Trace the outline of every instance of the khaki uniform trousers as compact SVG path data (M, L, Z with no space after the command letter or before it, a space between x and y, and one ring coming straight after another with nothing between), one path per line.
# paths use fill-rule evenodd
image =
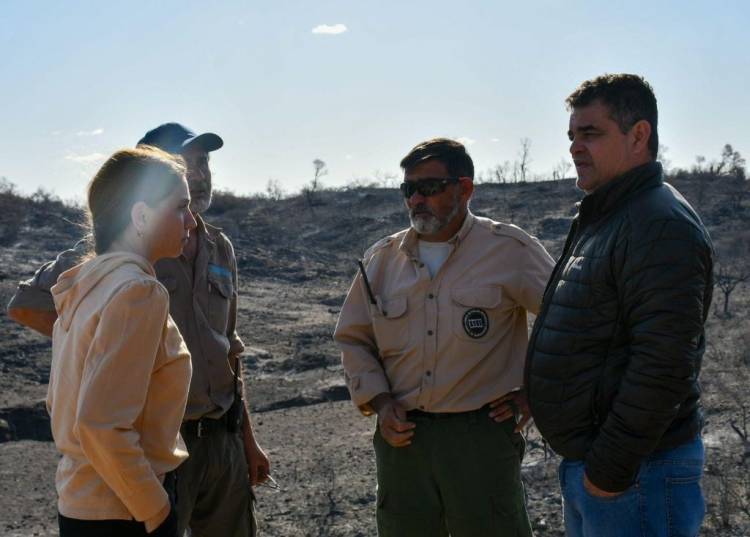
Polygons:
M182 427L181 433L189 451L189 458L177 468L177 508L179 520L179 536L189 527L191 537L255 537L257 531L254 507L255 499L250 486L241 433L227 433L225 420L215 420L215 426L204 436L198 437L194 428Z

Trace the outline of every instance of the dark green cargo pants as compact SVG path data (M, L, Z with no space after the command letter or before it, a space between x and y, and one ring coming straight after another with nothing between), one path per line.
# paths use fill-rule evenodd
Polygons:
M411 446L397 448L391 447L376 430L374 438L378 480L377 509L378 536L383 537L527 537L532 535L525 504L525 494L520 474L520 465L526 445L521 435L513 432L513 419L499 424L489 418L487 407L476 411L451 415L433 415L416 412L409 412L409 420L417 423Z

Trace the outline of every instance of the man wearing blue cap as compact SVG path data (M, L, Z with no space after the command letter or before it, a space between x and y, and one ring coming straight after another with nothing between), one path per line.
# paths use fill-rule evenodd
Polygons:
M151 145L183 157L187 166L187 178L191 196L191 209L198 223L180 258L160 260L155 266L158 279L170 293L170 312L186 342L192 356L193 372L186 411L181 432L191 457L177 469L177 507L181 536L189 526L193 537L223 536L236 537L254 536L256 532L252 486L264 481L269 474L269 460L254 437L248 412L242 398L243 386L239 365L244 346L236 331L238 287L236 261L232 244L220 230L206 223L200 215L208 209L211 202L212 188L209 153L223 147L223 140L214 133L196 134L178 123L166 123L146 133L137 144ZM87 249L87 241L83 240L73 249L61 253L56 260L43 265L31 279L20 284L9 305L8 312L11 318L46 335L51 335L56 313L49 289L56 281L59 274L76 264Z

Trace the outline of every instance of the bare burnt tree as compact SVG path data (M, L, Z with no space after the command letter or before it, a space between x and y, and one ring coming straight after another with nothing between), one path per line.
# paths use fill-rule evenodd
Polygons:
M303 188L303 192L309 208L314 212L314 206L317 201L317 196L322 187L321 178L328 173L328 170L326 164L323 160L317 158L313 161L314 175L310 183Z
M720 528L731 528L731 516L733 509L733 504L732 500L733 496L732 490L733 486L728 476L723 471L719 470L718 476L720 485L719 502L719 512Z
M726 143L722 151L721 158L719 167L719 171L736 178L740 180L745 180L746 176L746 171L745 166L746 162L739 152L734 149L731 144Z
M561 180L566 178L568 173L572 169L572 164L568 158L562 158L556 165L553 171L552 176L553 180Z
M521 182L526 182L529 171L529 167L532 159L530 155L531 141L529 138L522 138L520 142L521 143L521 147L519 151L518 172L518 177Z
M732 145L727 142L722 150L720 159L708 162L705 156L700 155L696 156L696 162L690 170L695 175L700 175L709 178L716 178L719 176L730 176L742 180L746 179L746 161L738 151L734 149Z
M728 262L718 263L715 272L715 285L720 289L724 296L723 307L723 314L729 317L729 304L730 296L737 287L739 285L750 280L750 264L744 263L740 260L733 260Z
M750 518L750 472L738 472L736 468L719 465L709 465L707 475L712 475L718 483L718 489L715 500L717 504L715 510L710 514L716 524L716 529L723 530L734 528L738 513ZM730 535L720 530L717 535ZM734 533L732 535L739 535Z
M315 192L319 190L321 185L320 178L328 173L328 171L325 162L320 159L316 159L313 161L314 171L314 176L311 182L311 189Z
M498 164L488 170L487 175L489 183L490 182L500 183L504 184L508 182L510 178L511 164L510 162L506 160L502 164Z
M284 198L285 192L279 180L273 178L269 178L266 185L265 193L267 198L272 201L279 201Z
M659 144L657 154L656 160L658 160L661 164L666 174L671 167L671 162L666 156L668 152L669 148L663 144Z
M748 435L748 409L744 404L740 404L740 420L739 425L734 419L730 420L730 425L733 431L737 434L741 441L743 448L741 463L743 466L747 460L750 460L750 439Z
M380 188L397 188L400 182L400 178L398 174L391 172L383 171L378 169L373 172L374 181Z

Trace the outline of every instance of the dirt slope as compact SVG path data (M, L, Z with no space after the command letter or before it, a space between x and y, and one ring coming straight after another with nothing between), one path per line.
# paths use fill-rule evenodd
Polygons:
M236 246L241 284L239 331L249 347L244 359L247 389L259 436L272 457L275 475L283 490L258 489L263 536L374 536L375 477L371 440L373 421L360 416L347 399L338 358L331 336L337 313L356 269L355 261L373 241L408 225L397 190L365 188L321 192L312 208L300 197L276 201L219 195L206 219L224 228ZM43 405L49 368L49 342L10 322L3 312L0 316L0 418L14 423L17 440L0 444L0 535L55 535L54 469L57 455L47 435ZM709 348L702 373L707 420L705 439L709 452L705 484L709 506L704 535L750 535L750 459L743 460L744 447L731 422L741 430L743 408L750 419L750 397L746 389L750 377L750 291L740 286L731 297L732 316L713 315L709 321ZM16 212L0 212L0 300L6 303L17 282L80 236L80 213L56 202L4 199ZM554 256L559 253L578 195L570 180L555 182L509 185L479 185L473 204L474 213L517 224L539 237ZM721 258L750 256L750 207L746 187L718 178L707 188L692 177L680 177L675 183L698 207L715 240ZM556 483L556 457L546 457L536 432L532 428L524 471L529 494L529 509L538 536L561 535L560 499Z

